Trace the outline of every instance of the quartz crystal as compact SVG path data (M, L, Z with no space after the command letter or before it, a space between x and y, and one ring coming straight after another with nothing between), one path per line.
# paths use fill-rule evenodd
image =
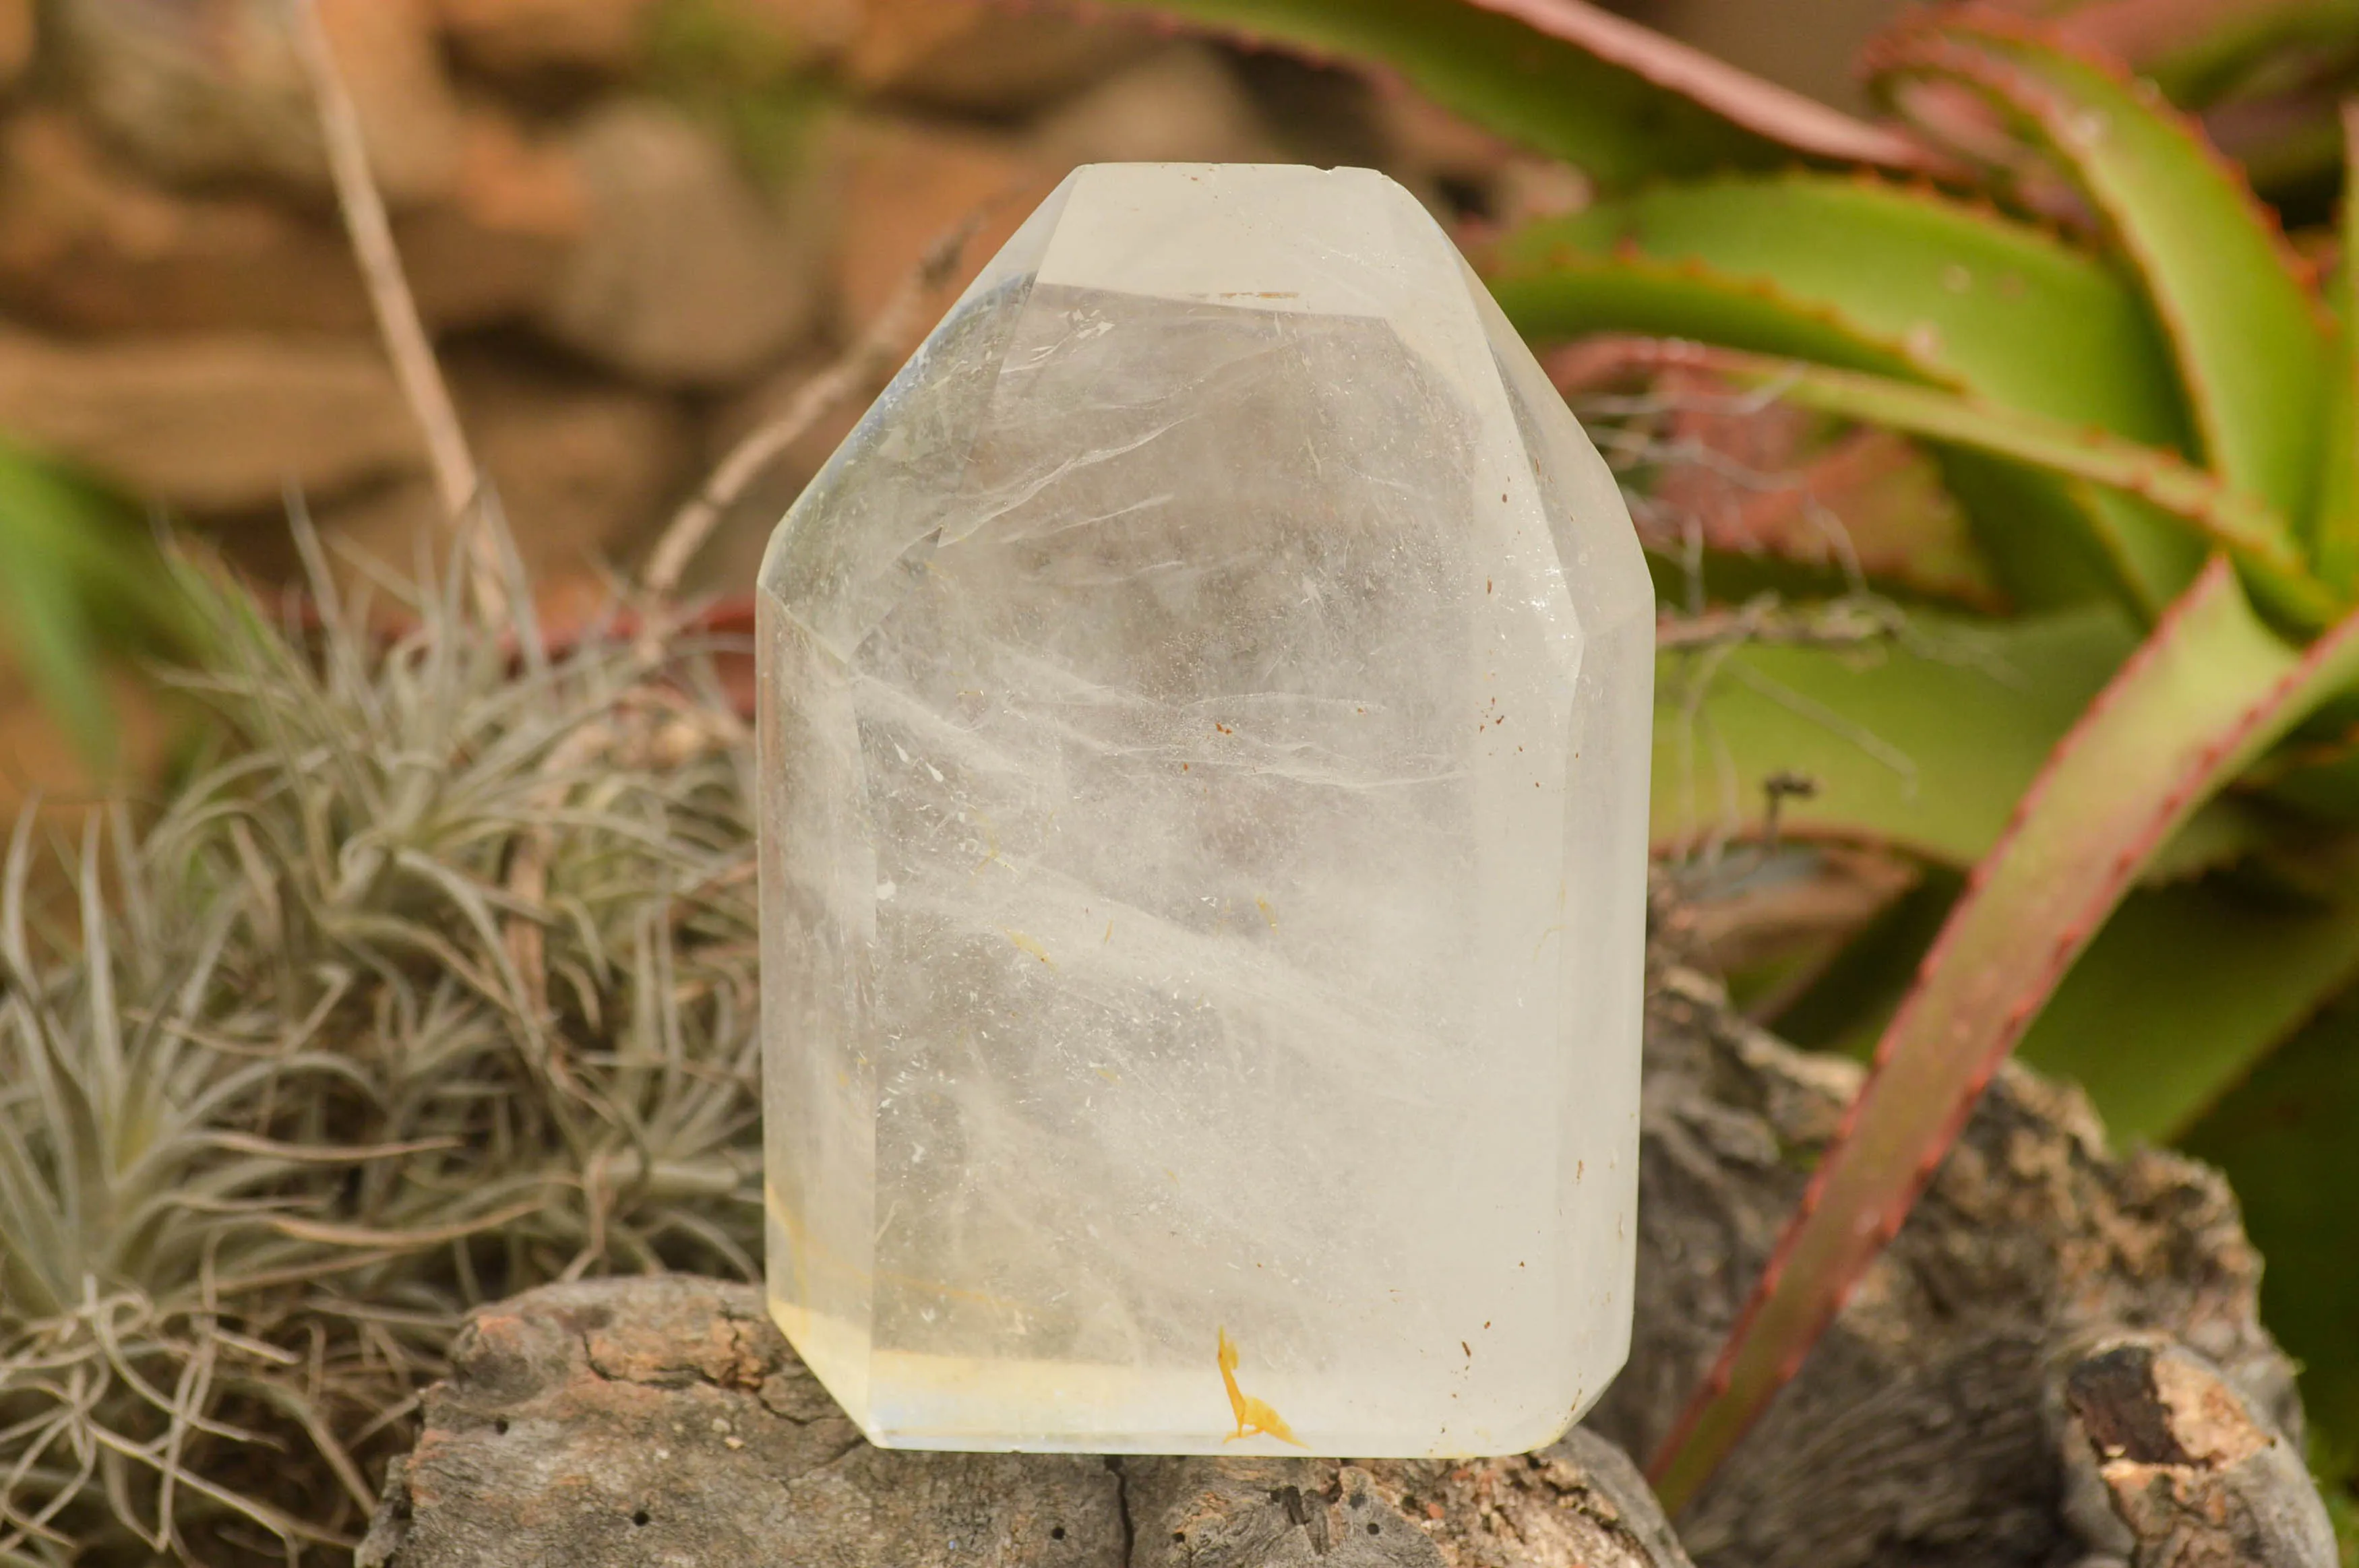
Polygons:
M1085 167L1052 195L975 281L778 526L760 575L761 866L769 1302L791 1342L870 1439L891 1447L1471 1456L1545 1444L1593 1401L1625 1356L1631 1308L1653 599L1614 481L1484 289L1419 203L1375 172L1276 166Z

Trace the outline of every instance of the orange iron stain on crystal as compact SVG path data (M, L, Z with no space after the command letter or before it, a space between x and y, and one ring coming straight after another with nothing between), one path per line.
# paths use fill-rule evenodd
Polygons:
M1266 1401L1243 1394L1235 1376L1239 1361L1238 1350L1223 1327L1217 1330L1217 1361L1237 1429L1223 1439L1227 1443L1259 1433L1269 1435L1299 1447L1308 1446L1294 1436L1287 1423Z

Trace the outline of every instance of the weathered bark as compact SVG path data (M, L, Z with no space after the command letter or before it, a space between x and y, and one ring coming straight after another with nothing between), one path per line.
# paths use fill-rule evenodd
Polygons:
M2093 1344L2064 1373L2058 1418L2066 1480L2066 1511L2093 1552L2081 1568L2332 1568L2337 1555L2331 1521L2293 1447L2215 1366L2183 1346L2148 1336L2114 1336Z
M1677 1521L1687 1549L1708 1568L2025 1567L2074 1562L2090 1548L2064 1516L2062 1467L2050 1417L2060 1371L2095 1335L2135 1328L2180 1341L2216 1364L2298 1456L2301 1417L2290 1365L2257 1321L2258 1257L2244 1238L2233 1195L2218 1173L2177 1155L2143 1149L2115 1159L2080 1093L2016 1066L2003 1071L1893 1246L1868 1273L1825 1339L1711 1486ZM1860 1076L1850 1062L1795 1052L1730 1014L1719 989L1702 976L1668 965L1652 979L1646 1065L1636 1327L1631 1361L1588 1422L1641 1457L1652 1453L1724 1336ZM2309 1489L2296 1465L2286 1483Z
M1656 974L1647 1033L1636 1325L1631 1360L1589 1425L1539 1455L1484 1462L1156 1459L884 1453L866 1445L769 1325L752 1289L680 1279L550 1287L479 1314L454 1350L454 1377L426 1395L424 1435L389 1485L361 1568L598 1568L624 1563L1114 1568L1680 1568L1687 1560L1626 1457L1658 1442L1742 1303L1859 1076L1851 1064L1795 1053L1731 1015L1713 985L1670 966ZM2173 1567L2330 1568L2318 1498L2299 1464L2300 1415L2288 1366L2256 1316L2257 1266L2224 1182L2193 1162L2146 1150L2114 1160L2079 1095L2013 1069L2002 1074L1918 1209L1805 1368L1686 1518L1680 1532L1704 1568L2045 1568L2084 1561Z
M773 1563L837 1568L1428 1568L1530 1564L1535 1568L1688 1568L1642 1479L1609 1444L1582 1433L1536 1456L1465 1464L957 1454L881 1451L865 1444L769 1323L752 1287L679 1278L598 1281L541 1289L478 1314L454 1346L452 1378L427 1393L423 1435L388 1478L386 1502L359 1553L357 1568L592 1568L654 1563L724 1566Z

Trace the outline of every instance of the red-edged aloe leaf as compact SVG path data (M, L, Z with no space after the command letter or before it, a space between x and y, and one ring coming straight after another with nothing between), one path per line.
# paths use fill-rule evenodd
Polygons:
M2343 903L2312 903L2210 879L2142 892L2125 902L2072 968L2018 1048L2021 1057L2041 1070L2081 1083L2114 1139L2164 1143L2177 1140L2227 1090L2359 974L2359 910Z
M1775 390L1782 398L1831 415L1867 422L2131 494L2183 523L2193 539L2233 556L2274 610L2310 630L2330 623L2341 601L2311 575L2291 540L2289 527L2271 507L2169 452L2110 435L1891 378L1666 341L1655 350L1664 365L1700 368Z
M1635 330L1906 375L2158 446L2179 446L2188 436L2167 344L2136 288L2109 266L2044 231L1921 189L1854 178L1792 175L1764 178L1723 178L1654 189L1567 218L1533 223L1498 242L1483 259L1495 297L1527 337ZM1591 278L1618 261L1632 270L1688 267L1697 290L1739 291L1839 329L1851 348L1822 353L1804 341L1770 341L1754 323L1709 316L1677 296L1662 298L1663 313L1647 319L1613 319L1621 302ZM1557 282L1566 268L1585 276Z
M1440 104L1503 135L1572 163L1608 185L1729 167L1768 167L1802 157L1915 170L1933 163L1923 142L1888 127L1861 121L1579 0L1101 0L1115 11L1140 11L1251 42L1386 68Z
M2158 1061L2149 1041L2178 1042L2201 1031L2186 1084L2167 1092L2171 1100L2199 1100L2217 1088L2218 1062L2254 1062L2326 993L2317 976L2332 964L2331 939L2313 923L2350 923L2349 912L2339 904L2261 902L2230 879L2197 879L2250 855L2260 844L2264 820L2223 795L2214 797L2148 860L2136 889L2071 970L2017 1051L2032 1061L2065 1071L2098 1046L2080 1039L2080 1020L2093 1017L2107 1056L2093 1082L2103 1087L2119 1067ZM1963 883L1963 877L1948 865L1932 865L1923 880L1766 1020L1794 1044L1868 1058L1898 1009ZM2265 983L2248 1009L2242 992L2218 984L2199 944L2180 953L2181 968L2148 987L2123 978L2157 973L2168 960L2155 950L2170 940L2180 914L2203 932L2221 932L2231 969ZM2274 976L2265 946L2281 939L2302 945L2305 973ZM2196 991L2201 1030L2181 1013L2188 991ZM2136 1104L2123 1103L2124 1126L2151 1119ZM2263 913L2251 924L2238 917L2256 906ZM2111 1011L2099 1013L2093 1002L2101 995ZM2099 1103L2112 1126L2114 1107Z
M2044 231L1924 191L1872 180L1799 175L1764 179L1731 178L1662 189L1519 231L1487 255L1495 294L1527 337L1564 336L1611 330L1691 339L1924 381L2163 447L2183 443L2186 426L2167 346L2142 297L2120 274ZM2119 591L2148 616L2178 594L2198 562L2166 520L2131 497L2081 491L1950 452L1942 465L2012 597L2031 607L2071 602L2094 591Z
M2307 518L2312 498L2326 386L2325 340L2305 268L2242 178L2184 119L2109 62L2080 58L2006 17L1980 16L1902 29L1872 48L1871 65L1884 82L1927 78L1969 84L2027 124L2071 172L2135 265L2175 347L2196 430L2207 462L2230 483L2267 502L2287 517Z
M2199 103L2235 86L2259 57L2280 49L2330 43L2347 44L2359 38L2359 6L2351 0L2098 0L2075 6L2054 19L2059 37L2126 62L2164 90L2176 103Z
M1658 850L1677 854L1712 838L1754 838L1766 828L1764 782L1778 773L1805 774L1818 784L1814 795L1782 802L1779 830L1789 837L1891 845L1919 859L1963 868L1980 859L1999 836L2010 807L2084 708L2137 643L2128 620L2108 606L1991 624L1925 611L1909 617L1910 636L1885 647L1846 648L1754 644L1659 657L1650 830Z
M1866 1267L1897 1231L1994 1072L2158 847L2216 789L2359 670L2359 616L2343 623L2304 653L2288 646L2255 616L2226 563L2215 560L2164 619L2058 748L1995 849L1976 869L1908 997L1878 1046L1876 1067L1852 1107L1722 1355L1653 1466L1667 1506L1676 1509L1695 1491L1799 1364Z
M2188 1133L2182 1147L2229 1174L2247 1235L2269 1262L2260 1283L2264 1321L2302 1367L2302 1398L2312 1429L2311 1455L2321 1475L2359 1480L2359 1345L2351 1329L2359 1322L2359 1249L2353 1247L2352 1194L2359 1188L2359 1160L2352 1132L2359 1124L2359 997L2344 996L2268 1058Z
M2346 191L2340 222L2343 262L2332 279L2338 317L2327 409L2327 423L2312 548L2320 577L2347 593L2359 587L2359 265L2352 265L2359 251L2359 190ZM2359 103L2346 104L2343 114L2346 168L2359 168Z
M1496 273L1491 279L1492 293L1518 330L1532 340L1564 339L1610 332L1697 340L1896 375L1926 374L1908 348L1897 339L1877 336L1829 302L1795 296L1772 280L1726 276L1694 261L1657 259L1637 254L1601 255L1565 248L1551 254L1544 266Z

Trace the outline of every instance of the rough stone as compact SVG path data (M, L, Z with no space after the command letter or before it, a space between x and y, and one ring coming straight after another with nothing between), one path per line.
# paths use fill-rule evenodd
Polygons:
M276 0L71 0L50 9L80 100L92 117L146 167L167 178L186 180L267 178L321 192L328 188L327 168L310 85ZM375 176L388 203L399 206L444 196L456 178L461 131L457 99L444 76L424 0L320 0L320 16L353 103Z
M820 245L754 186L722 146L679 112L652 101L617 101L597 109L571 134L568 144L587 191L589 222L538 317L553 338L603 363L647 379L675 384L726 384L761 368L808 332L819 316Z
M1513 144L1394 81L1381 83L1369 99L1369 110L1383 145L1386 168L1398 169L1405 179L1425 187L1443 180L1473 189L1485 186L1514 149Z
M61 341L12 331L0 336L0 425L32 445L81 462L149 501L205 513L275 506L288 484L318 496L414 469L422 459L418 436L379 346L370 339L295 340L224 333L120 341Z
M508 115L488 105L469 103L462 115L457 178L446 199L404 213L395 223L395 238L422 315L439 330L462 329L521 319L561 289L591 228L590 196L584 171L564 145L529 134Z
M1761 1433L1682 1523L1705 1568L1831 1563L1900 1568L2210 1567L2313 1568L2317 1497L2298 1462L2299 1415L2288 1365L2255 1319L2256 1260L2217 1174L2166 1153L2108 1157L2081 1098L2018 1069L2004 1073L1875 1287L1855 1300ZM1716 985L1668 957L1656 971L1648 1021L1636 1336L1629 1367L1589 1424L1641 1454L1660 1438L1738 1304L1859 1074L1850 1064L1790 1051L1732 1014ZM540 1454L508 1471L481 1468L501 1411L478 1402L495 1368L466 1341L453 1384L427 1397L427 1436L409 1469L423 1489L395 1477L366 1561L416 1568L493 1568L528 1558L456 1554L587 1493L614 1454L648 1453L651 1431L562 1415L501 1438L528 1440ZM1580 1533L1610 1513L1668 1564L1679 1562L1644 1491L1586 1428L1565 1441L1585 1480L1539 1461L1358 1465L1458 1565L1618 1563ZM1239 1520L1222 1539L1267 1538L1278 1552L1310 1544L1310 1518L1326 1517L1330 1547L1343 1537L1326 1504L1343 1495L1332 1462L1310 1461L1258 1495L1234 1478L1270 1461L1121 1461L1134 1556L1181 1548L1146 1511L1152 1472L1164 1507L1206 1521ZM651 1305L608 1316L682 1347L636 1359L656 1368L732 1365L738 1338L778 1347L748 1292L678 1281L566 1290L731 1292L726 1336L712 1333L710 1309L669 1314ZM812 1378L760 1379L771 1409L852 1444L855 1434ZM2168 1557L2166 1546L2234 1521L2278 1521L2230 1556ZM866 1518L853 1508L834 1522L819 1562L867 1562ZM573 1375L562 1331L543 1328L538 1388ZM632 1559L562 1541L549 1559L588 1568ZM661 1374L702 1400L702 1372ZM1249 1514L1256 1496L1298 1529ZM882 1462L924 1466L937 1456L887 1454ZM638 1400L636 1386L597 1385L595 1392ZM584 1504L582 1529L603 1528L604 1515ZM698 1495L682 1480L663 1496Z
M476 457L492 479L520 559L535 581L582 588L625 558L643 535L663 519L695 463L695 449L688 418L670 398L606 379L467 348L448 356L447 372ZM429 484L415 478L320 509L321 534L340 549L375 559L400 575L414 570L418 542L441 534L440 503Z
M839 171L841 222L834 262L834 291L849 334L874 318L939 241L965 223L976 223L953 287L962 289L1055 186L1064 172L1032 155L1018 138L911 119L863 116L831 128L822 157ZM911 349L936 322L929 319L913 323L907 342ZM951 287L940 297L955 297Z
M710 540L692 562L684 585L690 590L740 594L756 579L770 531L853 426L888 377L881 375L841 400L765 466L720 519ZM707 427L706 472L718 465L739 440L780 416L806 384L836 363L837 351L823 346L800 353L718 410Z
M1597 1435L1577 1428L1542 1452L1503 1460L1439 1461L1135 1457L1121 1461L1134 1541L1130 1568L1687 1568L1689 1561L1643 1478L1625 1454Z
M645 66L660 27L662 0L429 0L455 52L472 68L493 76L527 80L559 73L623 76ZM842 51L858 33L862 13L861 0L696 0L701 24L756 28L768 36L763 42L791 59L819 59Z
M155 687L126 669L106 671L103 677L112 721L113 766L101 767L60 724L58 714L20 668L18 652L5 630L0 630L0 818L15 824L29 810L48 828L69 834L82 830L92 799L129 798L163 772L184 732L158 702ZM36 871L36 896L40 896L42 871Z
M726 14L769 30L774 37L805 51L813 58L832 59L840 56L859 35L866 11L866 0L712 0Z
M92 138L71 114L28 107L0 125L0 300L20 314L69 329L114 332L237 328L370 331L374 320L344 235L326 211L304 213L247 192L184 190L160 184ZM555 148L529 142L502 114L473 105L463 114L457 182L445 200L398 216L395 234L422 316L438 328L477 326L519 316L547 292L583 224L582 190L571 163Z
M580 1568L650 1563L813 1563L838 1568L1687 1568L1657 1506L1626 1458L1594 1435L1577 1433L1542 1455L1458 1465L1218 1458L1175 1460L886 1452L867 1445L769 1324L753 1288L676 1278L592 1282L547 1288L477 1313L453 1348L451 1378L425 1393L421 1437L388 1476L385 1501L357 1556L358 1568L506 1568L559 1563Z
M1083 18L1055 9L1019 10L995 0L865 0L860 28L846 52L842 67L852 82L868 92L920 101L939 107L1001 115L1026 111L1077 89L1154 49L1158 40L1142 28L1108 17Z
M1679 1523L1686 1546L1706 1568L1982 1568L2068 1562L2083 1545L2062 1509L2063 1476L2049 1414L2064 1368L2093 1335L2130 1327L2175 1340L2207 1357L2298 1451L2302 1422L2290 1365L2257 1321L2258 1258L2242 1234L2233 1196L2218 1173L2179 1156L2144 1149L2115 1158L2080 1093L2014 1066L2002 1071L1898 1238L1867 1276L1803 1368ZM1734 1319L1861 1075L1851 1061L1796 1053L1732 1014L1716 985L1673 964L1652 985L1645 1085L1636 1327L1630 1362L1589 1422L1636 1455L1654 1453Z
M466 63L487 72L515 74L569 70L621 72L639 59L657 0L427 0L438 23Z
M38 25L35 0L0 0L0 88L13 84L23 73L34 57L38 35Z
M1090 86L1056 108L1035 127L1034 144L1043 162L1062 168L1088 163L1182 161L1252 163L1287 161L1284 153L1262 122L1259 111L1218 52L1201 45L1179 42Z

